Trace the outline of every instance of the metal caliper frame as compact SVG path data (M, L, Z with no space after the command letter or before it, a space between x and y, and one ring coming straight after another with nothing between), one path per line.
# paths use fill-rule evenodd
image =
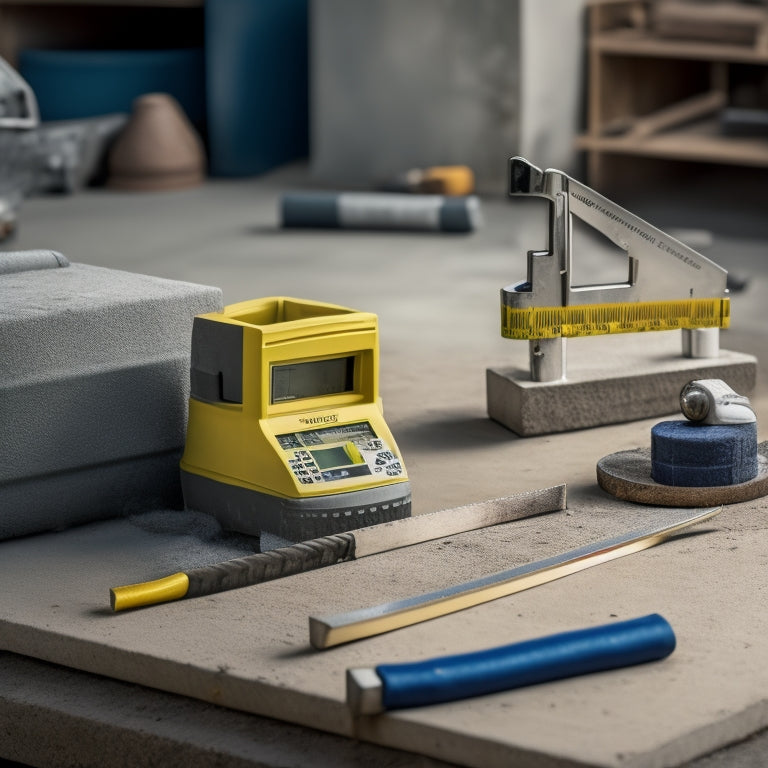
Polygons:
M509 160L509 195L538 195L550 201L549 234L549 251L528 251L528 279L501 289L502 308L564 307L613 303L651 302L727 296L727 272L709 259L564 173L553 169L543 171L520 156ZM627 282L578 286L573 284L572 216L576 216L601 233L628 254ZM529 339L531 376L534 381L555 381L565 377L565 338ZM690 357L716 357L719 349L719 327L683 330L683 355Z

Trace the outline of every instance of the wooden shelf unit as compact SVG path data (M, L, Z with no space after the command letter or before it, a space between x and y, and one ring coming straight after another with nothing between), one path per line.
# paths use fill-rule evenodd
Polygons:
M719 128L718 113L731 102L734 85L733 65L751 68L765 67L768 78L768 37L760 31L751 44L736 44L661 37L655 35L652 24L654 0L593 0L589 5L587 132L577 138L577 147L586 152L588 182L598 188L618 183L611 167L616 159L625 171L628 159L653 159L743 166L757 168L768 167L768 138L725 136Z

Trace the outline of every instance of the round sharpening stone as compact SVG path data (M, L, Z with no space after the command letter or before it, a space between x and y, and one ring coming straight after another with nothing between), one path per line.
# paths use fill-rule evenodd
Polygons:
M757 474L757 427L755 422L743 424L709 425L697 424L687 420L658 422L651 430L651 477L657 482L665 485L693 487L735 485L753 479Z
M647 505L677 507L701 507L744 502L768 495L768 442L762 442L757 447L757 475L751 480L733 485L713 486L675 486L658 483L651 476L651 452L649 448L641 448L613 453L597 462L597 480L602 489L619 499Z

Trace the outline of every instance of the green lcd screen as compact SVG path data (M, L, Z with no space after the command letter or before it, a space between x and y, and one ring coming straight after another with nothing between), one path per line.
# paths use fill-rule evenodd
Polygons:
M311 454L318 466L322 470L327 469L332 467L345 466L352 463L350 457L342 446L310 451Z
M354 385L354 356L272 366L271 397L272 403L319 396L352 392Z

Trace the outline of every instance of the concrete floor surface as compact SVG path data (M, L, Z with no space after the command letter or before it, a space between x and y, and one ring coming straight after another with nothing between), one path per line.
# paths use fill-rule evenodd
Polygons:
M414 490L414 510L420 513L566 481L576 507L595 503L595 463L602 455L647 444L654 419L523 440L488 419L485 413L485 368L497 365L525 365L527 345L501 340L498 330L498 289L525 275L525 251L546 247L544 207L511 203L502 197L483 199L485 226L472 235L295 231L281 231L276 208L281 190L310 186L302 168L289 168L260 180L208 182L204 187L174 193L133 195L92 189L71 197L32 199L23 206L19 235L4 249L55 248L75 261L222 287L226 303L270 295L288 295L334 302L378 313L381 333L381 390L387 419L405 457ZM215 707L204 703L3 653L0 658L5 671L0 688L0 734L26 729L29 747L4 754L5 758L41 765L41 756L64 747L72 733L93 739L90 755L110 765L133 764L147 742L177 764L323 765L316 754L333 755L333 765L422 765L436 768L444 763ZM768 283L762 240L715 235L705 254L748 278L747 290L733 295L732 328L723 333L723 347L758 355L758 385L753 397L759 425L768 423L768 379L764 300ZM688 764L700 768L761 766L768 755L768 737L761 736ZM569 356L604 355L607 362L627 339L580 339L569 345ZM731 732L731 739L745 736L764 725L765 699ZM756 516L739 541L746 553L751 528L760 541L766 505L750 506ZM596 250L585 248L580 265L587 273L601 274L606 261ZM722 745L722 727L710 742L705 732L698 735L702 750ZM125 746L124 756L102 751L114 739ZM544 599L529 593L524 605L534 606ZM643 567L634 563L629 571L642 580ZM596 568L589 582L596 590L601 582ZM541 764L572 765L549 756ZM695 617L687 617L686 631L696 627ZM49 746L39 739L44 731L52 739ZM217 722L216 735L202 724Z

